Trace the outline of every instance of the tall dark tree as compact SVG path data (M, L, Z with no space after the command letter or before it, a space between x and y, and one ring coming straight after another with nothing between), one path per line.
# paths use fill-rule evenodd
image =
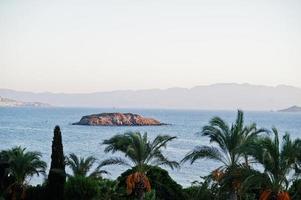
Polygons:
M48 177L47 189L48 191L48 196L50 200L62 200L64 196L64 186L66 178L65 167L65 159L63 151L62 138L60 128L59 126L56 126L54 130L54 135L52 143L52 144L51 165Z

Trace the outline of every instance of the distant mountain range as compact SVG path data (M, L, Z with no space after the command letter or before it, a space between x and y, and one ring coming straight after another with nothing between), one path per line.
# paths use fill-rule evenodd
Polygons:
M51 105L47 104L38 102L25 102L14 100L15 99L4 98L0 96L0 107L48 107Z
M284 109L278 111L280 112L301 112L301 107L297 106L292 106L291 107Z
M119 108L123 107L132 108L161 108L184 109L234 110L239 108L246 110L277 110L294 105L301 105L301 88L283 85L280 85L275 87L246 84L227 83L223 84L218 84L203 86L199 86L188 89L184 88L155 89L143 90L125 90L106 92L84 93L76 93L72 94L64 93L52 93L48 92L42 93L24 92L5 89L0 89L0 96L14 99L19 101L34 102L42 102L56 106L79 107L100 107Z

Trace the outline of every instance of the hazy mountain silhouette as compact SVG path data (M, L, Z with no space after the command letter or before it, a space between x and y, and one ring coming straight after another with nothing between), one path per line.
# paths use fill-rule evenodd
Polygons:
M289 86L281 85L274 87L257 85L245 84L226 83L224 84L218 84L203 86L199 86L188 89L184 88L155 89L143 90L124 90L108 92L98 92L85 94L83 93L72 94L58 93L42 93L24 92L5 89L0 89L0 96L11 98L22 101L35 102L44 102L55 106L82 107L101 107L156 108L196 109L229 109L231 110L239 108L246 110L276 110L285 108L294 105L301 105L301 88Z

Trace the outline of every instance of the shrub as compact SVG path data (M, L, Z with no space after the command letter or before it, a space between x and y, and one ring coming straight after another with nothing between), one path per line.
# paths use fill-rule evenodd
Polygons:
M219 199L219 188L218 184L214 183L211 178L211 176L206 176L208 177L204 177L204 181L203 182L195 181L190 187L186 188L183 190L185 194L185 199L190 200L200 200L215 199Z
M185 195L185 199L190 200L199 200L214 199L214 196L209 188L204 187L204 185L201 185L199 186L194 185L190 187L184 189Z
M38 185L36 186L30 186L26 189L26 193L25 200L37 200L46 199L46 189L45 185Z
M118 193L116 191L116 181L105 179L103 179L99 181L99 199L103 200L107 200L118 199Z
M100 189L98 180L92 178L79 176L74 176L76 177L70 177L66 183L65 186L65 199L70 200L92 200L97 198L99 194L99 189Z

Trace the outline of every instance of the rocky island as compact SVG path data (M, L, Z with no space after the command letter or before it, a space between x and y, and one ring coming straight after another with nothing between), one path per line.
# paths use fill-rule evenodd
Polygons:
M72 124L73 125L80 125L101 126L155 126L166 125L165 123L161 123L161 122L155 119L151 118L147 118L137 114L129 113L102 113L100 114L95 114L84 116L82 117L80 121Z

